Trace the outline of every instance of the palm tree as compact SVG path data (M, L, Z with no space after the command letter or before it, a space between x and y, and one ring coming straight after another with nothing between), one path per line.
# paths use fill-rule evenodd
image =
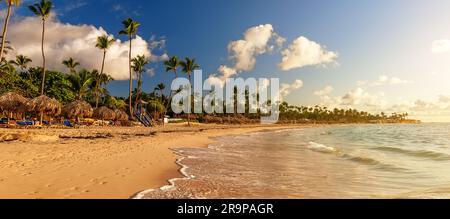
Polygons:
M14 65L15 65L21 69L23 71L27 70L28 64L32 62L32 60L26 56L22 55L18 55L17 57L16 55L16 60L13 60L9 62Z
M164 62L164 64L166 68L166 72L173 71L175 75L175 78L178 78L177 71L177 70L180 65L180 61L179 61L177 56L173 56L168 60Z
M96 99L96 104L95 108L98 108L99 98L101 93L107 93L105 89L101 86L105 85L110 82L114 80L113 79L111 76L104 74L99 73L97 70L93 70L91 74L92 76L92 83L91 87L94 91L94 95Z
M131 65L132 59L132 42L133 36L137 35L138 28L140 25L140 23L136 21L135 22L132 18L128 18L122 22L124 29L119 32L119 34L123 35L127 35L129 38L129 112L131 117L133 117L132 98L132 63Z
M155 88L156 91L160 91L161 97L161 101L162 105L164 103L164 99L162 98L164 98L163 93L166 87L164 83L159 83L161 84L158 84Z
M0 36L0 47L3 47L3 54L7 55L8 54L12 51L15 49L11 46L11 45L10 41L7 41L7 40L3 42L3 38L4 37ZM5 56L0 59L0 63L6 62Z
M139 104L141 90L142 84L142 73L143 73L145 69L145 65L149 64L149 60L144 56L146 55L138 55L137 57L132 59L132 68L137 75L138 81L137 92L135 102L135 107L136 109L138 102ZM130 97L131 99L131 94Z
M76 100L83 100L84 96L88 93L89 87L93 80L92 73L84 69L78 73L70 74L67 76L67 80L70 82L70 86L68 88L74 93Z
M182 71L186 74L188 75L189 81L191 85L191 89L192 91L191 75L194 71L195 70L200 68L200 66L196 63L195 59L191 59L187 57L186 56L185 60L180 62L180 66L182 67ZM188 113L188 125L190 125L190 113ZM190 100L189 102L191 102Z
M76 69L75 68L80 65L80 63L76 61L71 57L68 59L63 61L62 64L66 66L68 68L70 73L76 73Z
M11 14L12 8L13 5L18 6L21 4L21 0L5 0L8 5L7 14L4 23L3 31L1 40L0 55L0 60L3 60L3 56L6 42L8 26Z
M105 79L104 75L103 77L106 55L107 51L111 45L115 42L115 38L111 38L107 35L102 35L104 36L99 36L97 39L96 47L102 50L103 52L103 57L102 62L100 75L97 77L100 79ZM99 85L101 85L102 80L98 81L98 80L95 81L99 82L101 83L96 83L95 92L96 104L96 108L98 107L99 97Z
M42 76L41 95L45 94L44 93L45 80L46 68L46 63L44 47L45 37L45 25L46 19L50 16L53 4L50 0L41 0L41 2L33 5L30 5L29 8L34 14L42 19L42 35L41 48L43 61L42 68Z

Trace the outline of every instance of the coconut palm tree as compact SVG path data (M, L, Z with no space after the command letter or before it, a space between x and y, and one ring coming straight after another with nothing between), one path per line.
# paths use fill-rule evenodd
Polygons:
M76 61L71 57L69 59L65 60L63 60L62 64L68 68L70 73L76 73L76 67L80 65L80 63Z
M173 56L168 60L164 62L164 64L166 68L166 72L170 72L170 71L174 72L175 76L175 78L178 78L177 72L179 65L180 67L180 62L177 56Z
M142 74L145 70L145 66L150 63L149 59L144 56L146 55L138 55L137 57L132 59L132 67L133 71L137 74L138 81L137 92L135 102L135 107L136 109L138 102L139 104L141 90L142 84Z
M0 49L0 60L3 60L3 56L5 48L7 35L8 27L9 22L12 10L12 6L15 5L16 7L21 5L21 0L5 0L8 5L7 13L4 21L4 25L2 35Z
M102 89L104 88L102 86L107 84L112 81L113 81L113 78L111 76L104 74L99 73L97 70L93 70L91 73L92 77L92 82L91 87L93 90L96 103L95 108L98 108L99 101L100 95L101 93L105 93L106 89Z
M135 22L132 18L128 18L122 22L124 29L119 32L119 34L123 35L127 35L129 39L129 112L131 117L133 116L132 97L132 46L132 41L133 37L137 34L138 28L140 25L140 23L136 21Z
M46 61L44 48L45 36L45 24L48 17L50 16L53 5L53 3L49 0L41 0L41 2L33 5L30 5L29 8L34 14L42 19L42 33L41 48L43 61L42 68L42 76L41 95L45 94L44 93L45 80L46 68Z
M74 93L76 100L83 100L84 96L88 93L89 89L89 87L92 83L93 80L92 73L84 69L78 73L70 74L67 77L68 82L69 80L70 86L67 88L70 90Z
M11 60L10 63L18 67L23 71L27 70L28 64L32 62L32 60L26 56L22 55L18 55L17 57L16 55L16 60Z
M0 47L3 47L3 53L4 55L8 55L10 52L14 50L13 45L12 47L10 41L6 41L2 42L1 41L3 41L3 37L0 36L0 43ZM2 63L6 62L6 58L4 57L3 57L0 59L0 63Z
M200 68L200 66L196 63L195 59L191 59L187 57L186 56L185 60L180 62L180 66L182 67L182 71L189 76L188 77L188 78L191 84L191 89L192 91L191 75L194 71L195 70ZM188 113L188 125L190 125L190 113ZM192 102L190 101L188 102L190 102L189 104Z
M94 80L99 83L96 83L95 92L96 104L96 108L98 107L99 97L99 87L104 80L102 79L108 79L108 76L104 77L103 74L104 74L104 70L106 55L107 51L110 47L115 41L115 39L114 38L110 38L109 36L105 34L106 35L100 36L97 39L96 47L102 50L103 51L103 55L101 69L100 75L97 75L97 79L99 80Z
M164 83L162 83L158 84L155 88L155 91L160 91L161 97L161 103L163 104L164 102L163 97L164 99L163 93L166 87Z

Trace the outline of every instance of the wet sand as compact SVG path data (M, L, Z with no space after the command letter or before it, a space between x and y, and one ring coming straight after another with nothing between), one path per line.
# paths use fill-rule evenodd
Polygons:
M166 185L168 179L180 177L179 166L175 164L177 157L170 148L191 147L205 147L213 142L211 138L220 136L241 134L258 131L291 128L300 126L278 125L267 126L255 125L196 125L189 127L184 124L173 124L162 127L153 128L133 127L89 127L77 129L42 129L38 130L16 129L0 129L0 139L13 140L0 142L0 198L42 198L46 199L61 198L81 198L122 199L129 198L141 191Z

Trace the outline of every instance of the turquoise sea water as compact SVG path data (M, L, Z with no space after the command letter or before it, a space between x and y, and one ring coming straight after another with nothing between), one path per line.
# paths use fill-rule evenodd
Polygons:
M182 171L188 178L171 180L174 186L167 186L162 189L148 191L142 196L154 198L450 198L450 124L398 124L393 125L349 125L317 127L254 133L248 135L223 137L208 148L198 149L184 149L176 151L183 157L179 163L184 167Z

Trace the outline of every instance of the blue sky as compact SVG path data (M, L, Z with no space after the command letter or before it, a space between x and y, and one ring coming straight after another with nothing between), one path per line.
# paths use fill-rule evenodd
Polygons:
M252 70L240 73L240 77L279 77L281 82L289 84L296 80L303 81L303 87L292 90L286 98L288 102L301 105L310 105L321 104L331 106L339 106L348 101L345 105L376 110L402 110L417 111L417 115L424 118L428 107L439 105L442 109L431 116L449 119L450 111L445 98L450 94L450 53L445 49L450 38L450 1L437 1L396 0L360 1L344 0L340 1L260 0L214 0L153 1L133 0L126 1L108 0L89 1L85 0L54 0L58 21L78 25L86 24L104 28L109 33L126 41L116 33L122 28L121 22L124 18L132 17L142 23L138 33L143 39L150 41L153 35L158 39L166 39L165 48L152 50L152 54L164 54L195 57L201 66L205 74L216 73L220 65L233 66L233 60L229 60L228 43L243 38L244 32L249 28L270 23L276 33L287 40L281 49L256 56L256 64ZM283 71L278 67L282 57L280 51L287 49L292 42L302 36L321 45L325 50L337 53L336 63L311 65ZM155 76L145 75L144 90L151 91L160 81L169 84L173 76L165 73L161 62L155 62L150 66L155 69ZM128 88L127 81L117 81L109 85L113 95L126 96ZM444 48L442 52L432 52L432 44L439 41ZM26 7L21 7L16 13L22 17L31 16ZM313 94L327 86L333 88L321 95ZM26 0L24 5L30 4L33 0Z

